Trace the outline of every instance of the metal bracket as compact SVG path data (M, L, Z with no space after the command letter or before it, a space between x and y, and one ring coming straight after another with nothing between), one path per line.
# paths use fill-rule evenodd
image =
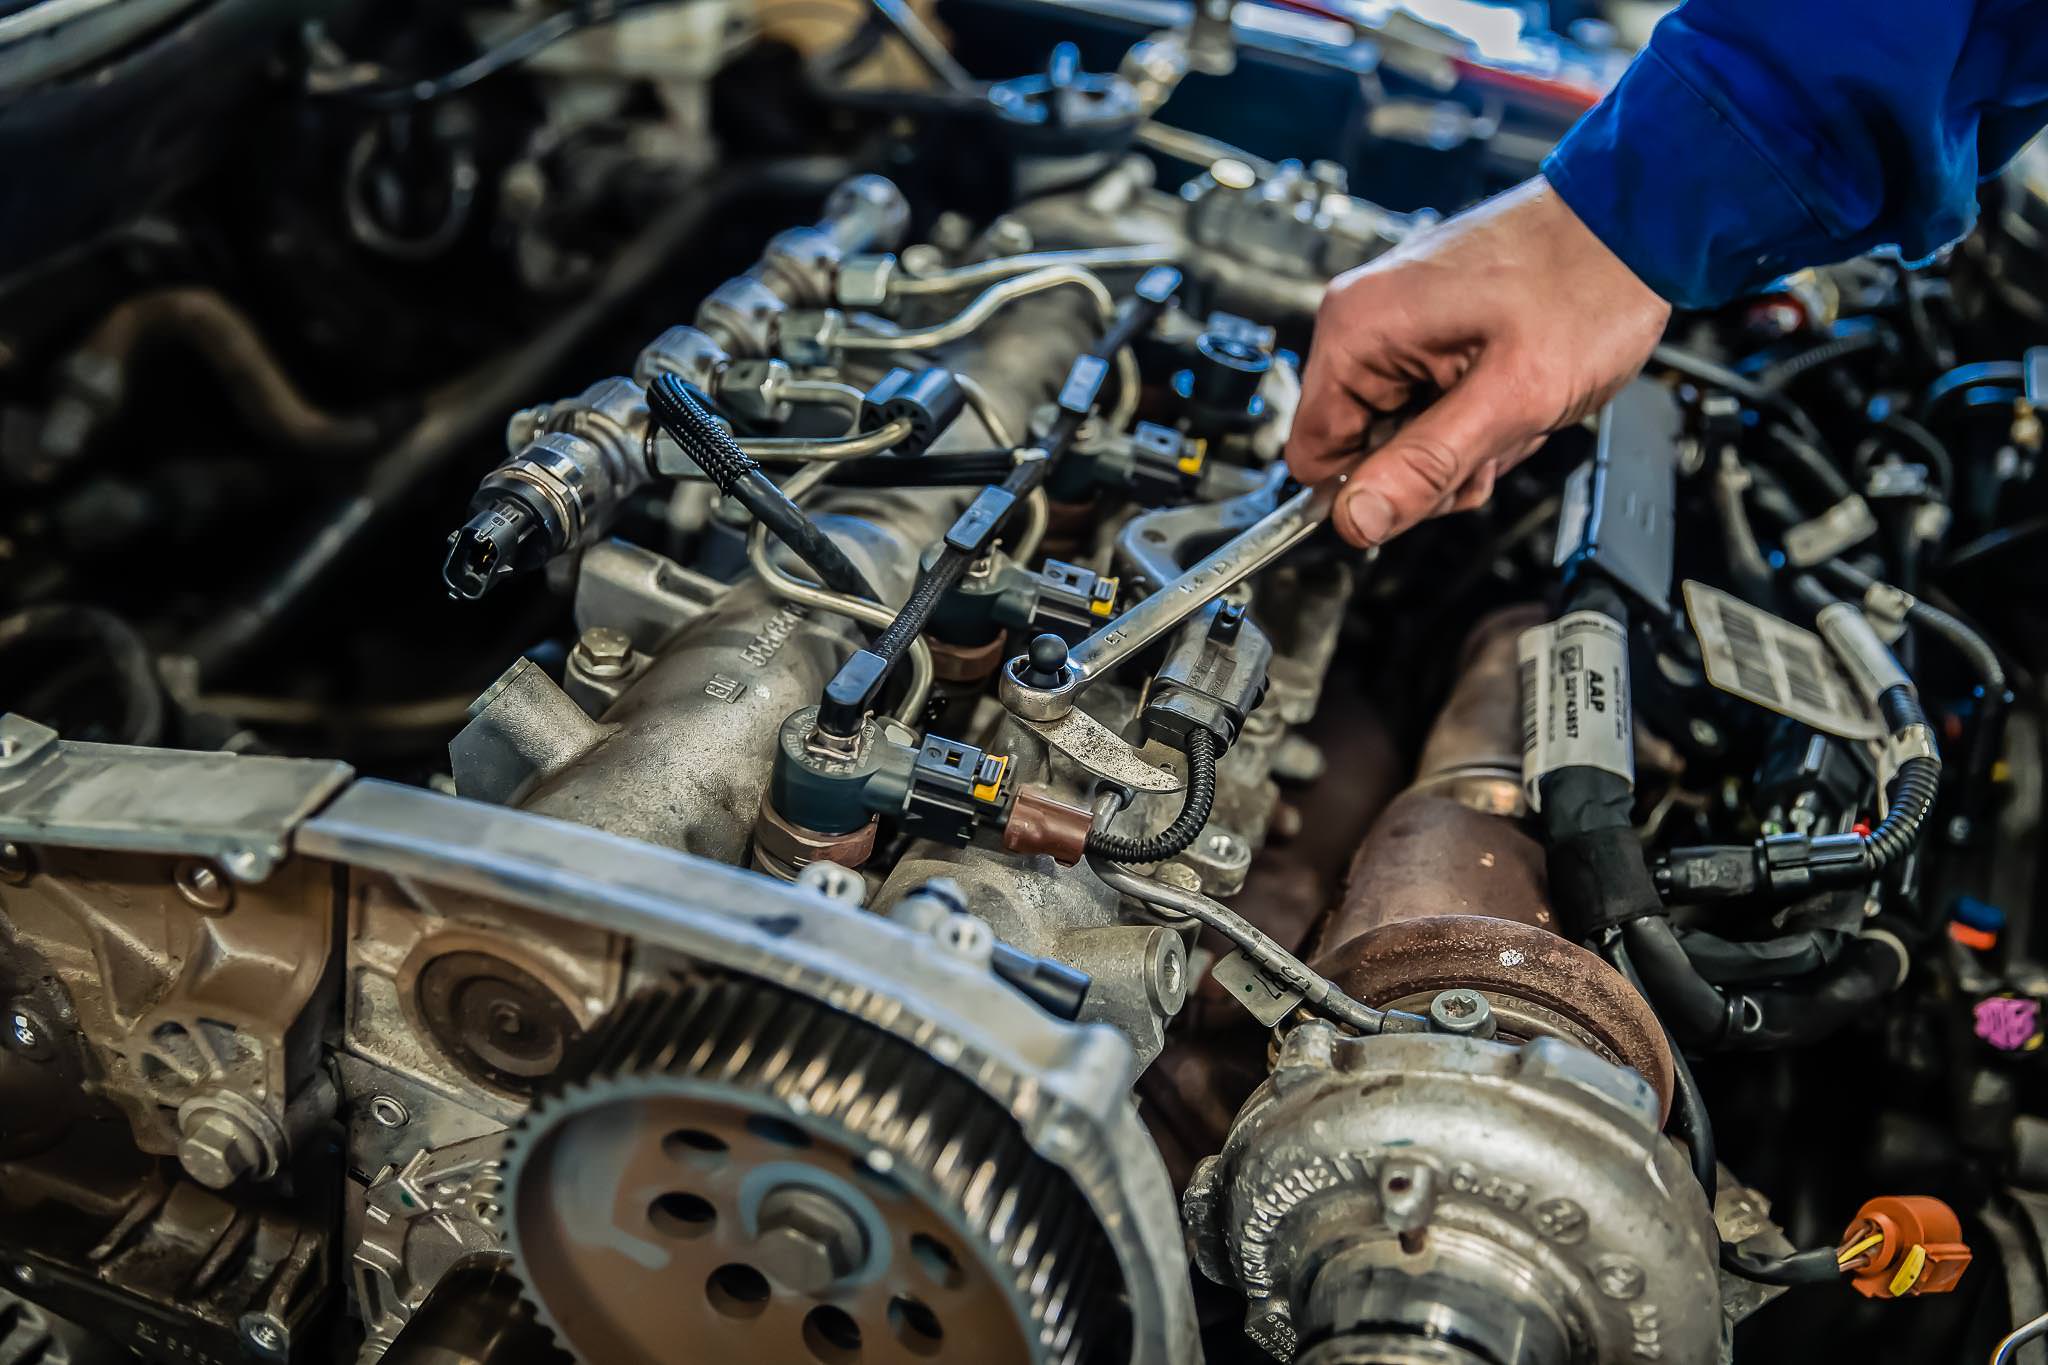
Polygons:
M1167 794L1184 789L1186 777L1151 761L1139 750L1080 709L1073 709L1057 719L1047 721L1023 720L1023 724L1064 755L1097 777L1141 791Z
M24 843L181 854L212 859L237 880L252 883L263 881L285 855L294 830L350 781L352 769L340 762L63 741L52 730L25 717L0 714L0 839Z

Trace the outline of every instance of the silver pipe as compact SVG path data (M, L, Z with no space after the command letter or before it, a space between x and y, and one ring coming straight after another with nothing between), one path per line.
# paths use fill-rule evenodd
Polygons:
M963 371L956 371L954 376L966 399L968 405L985 427L997 445L1015 448L1019 442L979 379Z
M1093 273L1074 265L1044 266L998 282L987 288L951 319L925 328L888 334L858 333L839 337L835 343L841 350L862 351L922 350L942 346L969 336L1005 304L1058 287L1078 287L1090 294L1105 328L1114 320L1116 304L1112 295ZM1135 354L1127 346L1116 357L1119 394L1110 418L1114 429L1121 430L1135 413L1139 397L1140 380Z
M1260 179L1271 177L1277 169L1274 163L1217 139L1147 119L1138 127L1137 140L1142 145L1197 166L1207 167L1221 160L1235 160L1250 168Z
M866 395L859 387L843 382L811 378L790 378L781 385L780 395L788 401L798 404L836 407L857 415L862 411Z
M741 451L758 460L780 462L831 463L880 454L911 434L912 424L908 419L895 419L871 432L853 436L830 438L788 437L760 437L740 440Z
M1012 556L1017 562L1027 567L1037 552L1049 528L1049 497L1041 486L1033 489L1026 499L1024 510L1026 521L1024 530L1018 536Z
M1196 891L1183 890L1138 873L1126 865L1090 857L1089 866L1106 885L1142 903L1202 922L1228 939L1261 970L1301 996L1305 1005L1336 1023L1368 1035L1386 1031L1420 1031L1427 1025L1417 1016L1377 1009L1358 1001L1312 969L1253 924L1221 902Z
M950 293L1050 267L1069 266L1094 271L1176 264L1180 258L1179 248L1169 244L1142 245L1042 251L1000 257L917 277L900 277L890 282L889 295L907 297Z
M748 535L748 562L775 596L786 601L843 616L880 630L893 623L895 612L883 605L825 589L785 573L769 556L766 527L756 522ZM895 713L897 719L915 728L935 680L935 665L929 643L920 635L909 644L907 690ZM806 465L782 483L783 492L796 502L816 487L829 474L829 465L821 462Z
M996 312L1011 302L1058 287L1078 287L1090 295L1105 326L1115 317L1115 298L1093 273L1075 266L1049 266L1001 280L987 288L950 319L924 328L891 334L851 333L835 339L839 349L851 351L929 350L967 337Z
M2016 1360L2017 1353L2020 1348L2048 1333L2048 1313L2044 1313L2017 1328L2000 1341L1991 1358L1991 1365L2009 1365Z
M892 26L922 64L954 93L978 94L982 88L906 0L871 0L875 8Z

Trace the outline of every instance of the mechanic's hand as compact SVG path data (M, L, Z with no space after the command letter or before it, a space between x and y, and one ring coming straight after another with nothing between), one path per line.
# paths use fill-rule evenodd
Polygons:
M1375 546L1430 516L1477 507L1490 496L1496 475L1533 453L1548 434L1593 412L1640 368L1661 336L1671 308L1594 236L1540 177L1451 219L1334 282L1322 303L1286 459L1296 478L1313 484L1353 470L1332 514L1339 533L1356 546ZM1436 389L1440 395L1382 445L1376 440L1390 413Z

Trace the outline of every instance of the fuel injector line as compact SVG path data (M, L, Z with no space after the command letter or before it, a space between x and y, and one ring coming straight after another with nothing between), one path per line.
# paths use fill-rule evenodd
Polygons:
M785 543L833 591L879 603L880 596L855 563L765 474L674 374L661 374L648 386L648 409L655 421L725 494L738 500L769 532Z
M1048 432L1029 457L1016 463L1002 481L984 491L992 509L979 537L984 543L1000 531L1017 506L1037 490L1074 442L1091 411L1113 359L1150 330L1167 307L1179 282L1178 272L1159 266L1142 279L1133 298L1120 310L1096 344L1076 361L1063 389L1058 412ZM828 684L818 718L819 731L840 739L856 735L866 713L911 641L921 634L947 592L956 586L977 554L948 536L888 628L876 637L869 649L858 652Z

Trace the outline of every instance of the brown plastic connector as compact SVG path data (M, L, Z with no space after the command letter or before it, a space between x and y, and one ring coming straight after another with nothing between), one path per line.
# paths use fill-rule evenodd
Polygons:
M1843 1271L1852 1277L1853 1288L1867 1297L1889 1299L1952 1291L1973 1257L1970 1249L1962 1240L1958 1217L1943 1201L1925 1196L1884 1196L1867 1201L1840 1241Z
M1036 788L1020 787L1014 796L1010 812L1002 832L1002 847L1009 852L1030 854L1047 853L1063 866L1075 866L1085 856L1087 839L1093 823L1093 811L1060 801Z

